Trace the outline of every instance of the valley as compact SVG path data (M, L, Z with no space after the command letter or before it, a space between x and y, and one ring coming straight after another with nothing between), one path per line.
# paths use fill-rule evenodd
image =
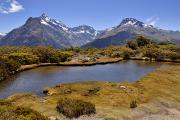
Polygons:
M0 120L180 120L180 15L178 14L180 1L176 0L152 0L150 1L144 0L64 0L0 0Z

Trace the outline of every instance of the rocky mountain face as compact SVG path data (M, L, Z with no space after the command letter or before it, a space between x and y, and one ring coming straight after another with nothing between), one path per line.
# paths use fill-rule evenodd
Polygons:
M1 33L0 34L0 39L6 35L7 34Z
M150 38L156 41L168 41L180 44L180 32L178 31L170 31L159 29L151 25L148 25L144 23L133 18L127 18L123 19L121 23L118 26L99 31L94 29L93 27L86 25L81 25L77 27L70 27L66 26L63 22L55 20L50 18L44 14L39 17L30 17L23 26L13 30L6 35L2 34L0 34L0 45L3 46L7 45L10 46L36 46L40 45L47 46L51 46L56 48L79 47L83 46L84 47L94 47L101 48L106 47L112 45L125 45L128 40L132 40L138 35L142 35L145 37Z
M82 47L94 47L101 48L106 47L112 45L124 45L128 40L132 40L138 36L138 35L142 35L145 37L150 38L158 42L163 41L168 41L173 42L177 44L180 44L180 32L176 31L169 31L156 28L154 26L146 24L133 18L125 18L127 19L123 19L121 23L117 26L108 31L105 32L94 41Z
M2 37L4 37L0 35L0 41Z
M77 27L71 28L67 26L61 22L50 18L44 14L42 16L33 18L31 17L28 19L24 25L18 28L13 30L5 36L0 40L0 45L20 46L35 46L39 45L50 46L57 48L65 48L73 46L74 47L79 47L88 43L92 41L97 37L95 36L99 33L95 29L91 27L86 25L82 25Z

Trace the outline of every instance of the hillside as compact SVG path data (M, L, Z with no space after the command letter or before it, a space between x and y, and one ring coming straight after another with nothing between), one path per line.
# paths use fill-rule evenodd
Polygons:
M124 45L128 40L132 40L139 35L152 39L157 42L168 41L178 44L180 44L180 32L178 31L171 31L159 29L151 25L148 25L136 19L132 18L126 18L122 20L122 21L119 25L115 27L111 30L110 31L106 31L104 34L94 41L82 47L90 47L103 48L112 45Z
M93 41L98 33L95 29L91 27L86 25L82 25L77 27L72 28L67 26L62 22L54 19L49 18L47 15L43 14L39 17L30 17L23 26L20 27L13 30L1 39L0 44L2 46L36 46L40 45L47 46L51 46L55 48L65 48L73 46L74 47L78 47L88 43L89 42Z

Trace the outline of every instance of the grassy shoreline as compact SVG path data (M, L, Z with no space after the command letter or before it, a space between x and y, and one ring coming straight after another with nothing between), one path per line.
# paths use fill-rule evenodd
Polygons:
M68 62L52 63L41 63L37 64L25 65L21 65L21 67L16 71L19 72L20 72L36 68L40 67L51 66L90 66L104 64L108 64L115 63L125 60L122 58L108 58L104 59L99 59L98 61L94 62L85 62L87 63L79 62ZM139 60L148 61L163 62L169 62L180 63L180 60L173 60L165 59L160 61L152 60L148 59L150 58L144 57L132 57L126 60Z
M71 48L62 50L58 49L52 49L54 48L40 46L36 47L0 47L0 80L4 80L8 78L10 76L16 74L16 73L21 71L43 66L89 66L98 64L102 64L113 63L118 62L122 60L147 60L151 61L170 62L175 62L180 63L180 46L178 45L169 44L163 45L156 43L149 43L142 46L137 46L134 48L135 44L130 43L125 46L111 46L107 48L98 49L96 48L83 49L79 48ZM144 38L140 40L142 42L148 40Z
M158 120L164 119L169 117L172 119L179 119L180 117L178 115L180 112L180 92L179 94L180 88L180 76L179 74L180 70L180 66L176 66L172 67L167 67L163 68L151 73L147 76L138 81L133 83L125 82L118 83L108 82L89 82L81 83L61 84L56 86L52 88L47 88L50 95L46 97L39 97L35 95L29 94L19 94L11 96L7 99L16 105L19 106L29 107L49 117L55 116L61 119L66 119L62 115L57 112L55 108L57 101L61 98L65 97L69 98L73 98L86 101L95 104L97 112L94 117L110 119L114 120L118 119L129 120L138 120L147 117L151 117L155 119L154 117L160 118ZM132 100L136 100L138 105L136 109L129 108L129 105ZM91 94L87 91L97 89L99 90ZM175 114L173 117L170 115Z
M107 82L92 82L80 83L62 84L52 88L46 88L44 92L49 94L49 96L41 97L31 94L18 94L11 96L7 99L16 106L31 108L46 116L51 117L55 116L60 119L64 119L66 118L56 111L57 100L58 102L60 98L68 98L77 99L91 103L96 106L96 114L92 118L86 117L84 118L91 119L101 118L105 120L112 120L116 119L129 120L140 120L143 118L150 118L160 120L167 117L170 119L180 119L180 97L179 90L180 92L180 65L179 67L180 59L180 46L171 44L161 44L148 42L146 38L136 39L136 43L129 42L126 46L111 46L107 48L98 49L94 48L85 49L75 48L65 49L63 50L40 46L38 47L0 47L0 80L4 80L10 76L22 71L44 66L88 66L102 64L115 63L124 60L138 60L164 62L174 62L178 64L173 67L168 67L154 72L134 83L124 82L119 83ZM135 109L130 109L131 103L137 103L138 107ZM137 44L142 42L144 44Z
M101 64L103 64L116 63L123 60L122 58L109 58L107 59L99 59L98 61L94 62L88 62L84 63L80 62L67 62L53 63L44 63L36 64L26 65L22 65L17 71L19 72L27 70L32 69L39 67L50 66L91 66Z

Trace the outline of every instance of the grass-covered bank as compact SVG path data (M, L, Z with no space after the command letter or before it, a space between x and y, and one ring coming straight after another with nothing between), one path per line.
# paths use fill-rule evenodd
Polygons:
M80 83L64 84L58 85L53 88L47 88L43 91L50 95L46 97L39 97L35 95L26 94L22 95L22 94L12 96L8 98L11 102L18 106L28 107L38 111L49 117L55 116L64 119L64 117L57 111L56 107L59 100L63 98L68 99L80 100L86 102L94 104L96 109L96 113L91 119L95 118L118 119L129 119L136 120L142 119L148 117L153 119L179 119L180 107L180 92L179 94L180 88L180 69L179 65L172 67L166 67L156 71L152 73L138 81L133 83L124 82L120 83L106 82L90 82Z
M180 68L178 64L177 66L163 69L152 73L146 77L134 83L124 82L120 83L104 82L95 82L77 83L57 85L55 88L46 88L43 92L50 96L44 97L40 97L30 94L20 94L9 97L8 99L12 107L6 105L0 106L0 120L2 115L10 119L10 113L14 114L14 119L20 117L25 111L25 116L24 118L32 112L32 117L40 116L40 113L53 119L56 118L64 119L64 115L70 118L74 117L78 117L82 115L88 115L95 114L91 119L97 118L110 119L130 119L134 120L149 117L156 118L160 117L161 118L168 117L171 119L180 119L179 115L180 113L180 93L179 95L180 87ZM126 46L110 46L110 47L101 49L93 48L82 49L78 48L73 48L61 50L48 47L0 47L0 80L3 80L19 71L34 68L41 66L57 65L66 66L93 65L100 64L113 63L122 60L136 59L140 60L159 61L163 61L180 62L180 46L167 43L155 43L150 40L143 37L139 37L133 42L128 42ZM16 109L11 109L17 107L20 114L16 114ZM67 105L67 101L72 104ZM18 108L18 106L22 107L24 108ZM38 112L32 111L37 110Z
M48 66L90 66L94 65L103 64L116 63L123 60L123 58L101 58L96 61L94 62L89 62L83 63L79 61L74 62L74 61L61 62L57 63L42 63L36 64L26 65L22 65L17 71L19 72L35 68L39 67Z
M35 47L0 47L0 80L3 80L19 71L23 70L37 67L42 66L56 65L69 66L91 65L111 63L117 62L123 59L126 60L132 59L133 60L148 60L153 61L176 62L180 62L180 46L169 43L156 43L149 39L148 39L141 36L136 39L136 40L128 42L127 41L127 45L123 46L111 46L107 48L103 48L99 49L95 48L88 48L84 49L78 48L72 48L60 50L61 49L54 49L50 47L41 47L43 46Z
M0 100L0 120L49 120L48 117L46 117L38 112L29 108L22 107L16 106L7 100Z
M48 47L44 47L40 46L38 47L0 47L0 80L3 80L14 74L18 72L20 68L24 65L40 64L47 63L51 63L56 64L54 63L64 62L68 60L68 58L72 57L72 52L68 52L63 50L55 49Z

